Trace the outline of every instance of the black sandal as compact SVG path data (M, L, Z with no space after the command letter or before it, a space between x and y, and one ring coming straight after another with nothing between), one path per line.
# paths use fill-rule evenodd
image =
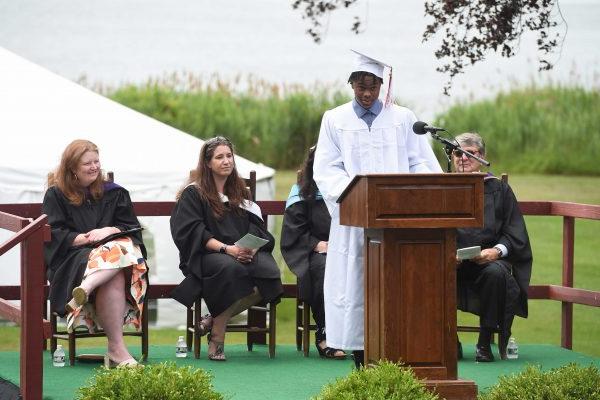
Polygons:
M334 359L341 360L346 359L346 354L343 350L330 347L321 348L318 342L315 344L319 354L322 358ZM336 355L337 351L341 351L345 354L341 355Z
M204 315L196 326L199 336L203 336L207 335L211 331L213 323L213 319L211 315L209 314L205 314L207 315Z

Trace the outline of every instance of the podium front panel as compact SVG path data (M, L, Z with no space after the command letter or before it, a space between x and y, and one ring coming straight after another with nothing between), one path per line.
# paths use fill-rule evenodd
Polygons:
M365 340L366 360L371 363L381 359L400 361L413 367L417 376L430 379L456 379L456 300L455 285L454 251L454 230L416 229L367 229L365 233Z

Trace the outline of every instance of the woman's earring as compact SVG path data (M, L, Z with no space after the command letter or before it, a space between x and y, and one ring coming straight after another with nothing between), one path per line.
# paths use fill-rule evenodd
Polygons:
M74 180L77 181L78 181L78 175L77 177L76 173L73 173Z

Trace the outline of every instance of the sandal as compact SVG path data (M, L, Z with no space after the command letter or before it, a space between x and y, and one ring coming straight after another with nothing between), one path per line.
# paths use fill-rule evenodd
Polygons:
M211 331L213 323L213 319L211 315L209 314L205 314L201 319L196 326L197 331L199 335L199 336L203 336L207 335Z
M211 333L208 333L207 339L209 347L212 342L216 345L216 350L212 353L208 353L208 359L212 361L226 361L226 357L224 351L224 342L220 342L214 341L213 342Z
M88 294L80 285L72 290L72 299L66 304L65 308L67 313L71 313L87 303L89 299Z
M142 368L145 366L138 363L134 358L130 358L125 360L121 362L117 362L111 359L109 355L105 353L104 358L104 369L119 368Z
M331 359L336 359L341 360L346 359L347 354L340 349L336 349L328 346L324 348L320 347L318 342L315 344L319 354L321 357ZM342 353L344 354L335 354L340 351L344 352Z

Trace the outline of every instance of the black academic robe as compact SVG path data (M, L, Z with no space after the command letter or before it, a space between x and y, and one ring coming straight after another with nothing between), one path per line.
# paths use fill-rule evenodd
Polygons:
M73 288L80 285L87 265L89 255L92 249L88 247L79 248L73 247L73 241L77 235L88 232L94 229L112 226L124 231L141 226L134 212L128 191L116 184L106 183L103 197L96 201L88 195L81 206L73 205L56 186L50 187L45 194L42 207L42 212L48 215L48 222L51 227L51 241L45 244L44 255L47 268L47 277L50 282L50 298L53 310L63 317L66 313L65 305L72 297L71 292ZM139 245L144 257L146 257L146 251L142 241L142 236L139 231L130 235L134 244Z
M211 314L219 315L236 301L251 294L254 287L258 288L264 302L275 301L283 292L281 273L271 253L274 247L274 239L258 216L242 208L230 209L229 202L225 203L226 213L220 218L216 218L208 202L201 199L196 186L191 185L184 189L172 212L170 221L171 233L180 254L180 268L185 278L171 294L174 299L189 307L200 298L204 299ZM252 262L245 264L240 263L234 258L226 254L208 251L205 246L209 239L214 238L228 245L232 245L247 233L269 240L255 255Z
M484 228L475 228L457 229L457 248L469 247L479 245L483 249L491 248L497 244L505 245L508 251L508 256L496 261L505 273L505 292L504 311L499 313L498 327L509 330L513 315L517 315L525 318L528 314L527 299L532 267L532 254L525 222L514 194L509 185L492 176L487 176L484 182ZM458 305L461 310L474 313L481 316L483 311L480 306L480 296L486 295L473 286L473 280L462 280L459 270L457 283L458 291ZM481 269L469 261L463 261L459 268ZM502 327L502 321L507 321L508 326Z
M319 284L318 280L311 279L311 270L320 270L325 268L326 255L312 251L319 241L329 241L329 231L331 223L331 218L324 201L320 200L300 200L287 207L284 214L281 235L281 242L280 246L282 255L291 271L298 277L298 295L301 300L311 302L314 292L323 292L323 281Z

